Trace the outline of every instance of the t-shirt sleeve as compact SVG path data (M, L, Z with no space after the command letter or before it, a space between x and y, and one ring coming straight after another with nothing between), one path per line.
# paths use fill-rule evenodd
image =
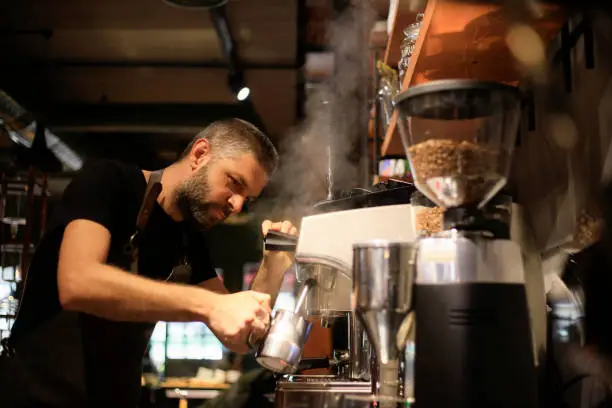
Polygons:
M66 225L74 220L85 219L98 223L111 230L120 210L120 201L124 193L122 189L121 169L118 164L108 161L94 161L85 164L65 189L62 199L61 208L62 222Z
M189 242L189 258L192 270L190 283L196 285L212 278L216 278L217 276L216 272L211 259L209 249L206 243L205 237L201 234L194 234L190 234Z

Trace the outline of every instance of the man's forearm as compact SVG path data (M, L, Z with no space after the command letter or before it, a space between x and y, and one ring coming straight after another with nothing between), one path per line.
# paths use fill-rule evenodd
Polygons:
M291 258L287 254L281 253L266 253L258 271L251 286L252 290L265 293L271 296L271 305L274 305L282 284L285 271L291 266L292 262Z
M69 283L70 289L62 291L70 294L62 297L62 292L60 287L60 298L65 309L84 312L111 320L124 321L145 321L149 322L164 321L204 321L210 314L211 305L214 305L214 298L220 295L198 287L161 282L138 276L111 266L102 264L91 265L79 278L77 282Z

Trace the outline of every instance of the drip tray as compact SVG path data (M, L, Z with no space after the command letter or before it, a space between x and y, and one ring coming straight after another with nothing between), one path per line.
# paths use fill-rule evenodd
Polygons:
M277 382L277 392L282 390L290 392L299 391L317 391L361 393L371 393L371 381L352 381L329 375L290 375L284 377Z
M322 376L310 375L294 375L292 376L287 376L277 382L275 401L275 408L300 407L315 407L340 408L344 405L343 400L346 395L361 395L366 396L371 394L371 381L350 381L332 376L320 375Z

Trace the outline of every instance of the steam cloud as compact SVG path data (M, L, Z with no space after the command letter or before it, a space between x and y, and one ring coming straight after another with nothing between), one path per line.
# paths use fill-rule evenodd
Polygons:
M367 108L367 88L369 79L368 64L368 37L375 15L368 0L353 0L328 27L327 38L328 47L334 55L335 74L324 83L319 85L308 97L305 120L283 138L279 148L281 159L280 167L271 183L274 198L262 201L256 211L267 217L290 219L297 222L312 209L314 203L330 198L340 191L346 191L360 184L359 161L363 159L356 147L367 130L368 113Z

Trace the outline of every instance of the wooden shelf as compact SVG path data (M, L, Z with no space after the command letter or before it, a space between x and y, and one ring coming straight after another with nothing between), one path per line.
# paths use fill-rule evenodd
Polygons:
M523 75L506 44L505 37L515 15L502 6L493 4L472 3L459 0L428 0L419 34L410 63L402 84L402 90L414 85L441 79L474 79L500 82L517 86ZM545 46L549 45L568 18L566 10L557 5L541 5L539 19L518 15L539 34ZM394 114L381 147L381 156L405 154L397 129L397 114ZM392 35L387 46L389 58L393 58L396 48L398 53L400 40L394 45ZM400 10L395 22L403 24L403 18ZM405 14L407 19L411 17L410 11ZM393 33L403 30L394 28Z

